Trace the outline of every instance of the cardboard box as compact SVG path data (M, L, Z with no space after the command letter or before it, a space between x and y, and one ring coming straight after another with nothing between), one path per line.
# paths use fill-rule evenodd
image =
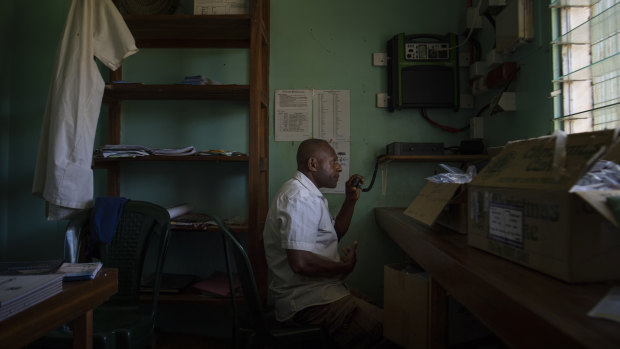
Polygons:
M384 336L404 348L427 348L428 298L428 285L429 281L426 273L419 269L406 268L401 264L384 266Z
M467 185L463 184L449 183L436 183L428 181L424 187L403 213L414 218L421 222L430 226L436 223L463 234L467 234Z
M439 215L436 220L436 224L446 227L458 233L467 234L468 225L467 190L467 184L462 184L451 199L447 203Z
M563 137L550 136L509 143L468 185L468 244L569 282L584 282L620 279L620 232L616 221L606 203L606 197L610 195L620 195L620 191L589 191L569 193L573 186L599 158L620 163L620 145L614 140L614 130L567 135L564 143L555 141Z
M249 0L194 0L194 15L224 15L247 14L249 13Z

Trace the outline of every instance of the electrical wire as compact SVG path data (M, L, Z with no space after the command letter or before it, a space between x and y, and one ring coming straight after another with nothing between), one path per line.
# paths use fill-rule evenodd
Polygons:
M427 114L427 112L425 108L420 108L420 113L423 118L433 125L447 132L453 133L457 133L465 131L469 129L471 127L468 125L466 126L461 128L457 128L445 125L440 124L431 119Z
M458 45L451 47L447 48L447 50L450 50L458 48L462 46L469 41L470 38L473 33L474 29L474 27L473 22L472 24L468 33L468 34L463 42ZM475 13L478 14L482 3L485 0L480 0L475 10Z
M376 159L372 177L371 181L368 187L361 189L362 192L367 192L371 190L375 182L379 164L380 160L388 154L383 155L379 155ZM426 114L426 110L423 108L421 108L420 111L423 117L428 120L432 123L438 125L443 128L447 128L451 130L455 130L456 132L460 132L469 129L469 126L459 129L454 128L447 126L440 125L434 121L430 120ZM478 111L477 116L480 116L484 110L488 108L491 104L487 104ZM447 147L443 150L456 151L460 150L460 147L455 146L453 147Z
M490 103L487 104L480 109L476 115L476 117L477 117L481 116L483 111L488 108L490 107Z
M503 87L501 92L496 96L498 98L504 93L506 92L511 84L515 79L521 68L522 67L518 66L508 79L505 86ZM495 103L491 103L494 104L492 108L490 108L489 113L489 115L493 115L494 110L496 106ZM482 111L483 110L481 110L478 115L480 115ZM484 107L490 106L491 102L489 105L488 105Z
M367 192L371 190L374 184L376 177L379 163L382 157L387 156L385 155L380 155L376 158L375 165L371 181L368 187L361 189L362 192Z

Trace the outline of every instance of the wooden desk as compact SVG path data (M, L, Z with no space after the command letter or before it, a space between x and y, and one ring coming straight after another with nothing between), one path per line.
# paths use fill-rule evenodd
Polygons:
M607 320L588 317L587 313L617 282L578 284L570 284L467 245L467 236L439 227L432 229L403 214L404 208L375 208L375 216L378 226L385 232L417 263L428 272L432 280L431 284L429 310L430 318L429 345L436 348L445 346L443 331L445 323L445 300L441 296L447 292L467 308L511 348L574 348L578 347L601 348L620 348L620 324Z
M105 268L100 271L95 279L86 281L70 282L63 283L63 291L56 295L13 316L0 322L0 342L3 349L22 347L66 323L73 322L74 328L74 348L92 348L92 337L93 309L107 300L118 291L118 270Z

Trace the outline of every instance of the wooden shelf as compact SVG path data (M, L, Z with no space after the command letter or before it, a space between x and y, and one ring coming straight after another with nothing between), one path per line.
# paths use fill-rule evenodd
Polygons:
M465 162L469 163L470 162L490 160L491 156L485 154L473 155L456 155L385 155L380 158L378 162L382 164L392 162Z
M104 97L105 102L109 102L117 100L187 100L191 99L196 100L234 100L249 101L249 85L195 85L173 84L148 84L132 83L130 84L107 84L105 88Z
M156 161L177 162L183 161L188 162L248 162L250 158L246 155L238 156L206 156L200 155L178 156L164 156L158 155L156 156L147 156L125 157L109 158L97 157L93 157L93 168L99 169L100 168L105 168L122 163L137 162L152 162Z
M250 48L251 19L249 15L127 15L124 19L133 35L137 46L142 48Z
M195 304L218 305L224 305L229 306L231 303L231 299L227 297L208 296L201 293L198 289L188 286L178 294L166 294L160 293L159 298L159 304ZM152 295L149 293L140 294L140 302L152 302Z
M375 217L378 227L390 237L443 288L477 317L511 348L620 348L620 333L617 322L590 317L586 314L612 287L620 285L620 281L570 284L468 245L467 236L436 225L431 228L404 214L404 208L375 208ZM439 317L446 312L440 307L434 310ZM430 312L438 304L430 304Z
M93 158L93 168L105 169L107 173L107 196L121 196L121 164L133 163L166 162L173 166L175 162L247 163L248 196L247 225L234 231L244 231L248 233L248 253L252 262L258 286L262 294L266 294L266 266L261 234L268 207L269 107L269 60L270 0L249 0L250 13L245 15L126 15L124 19L139 49L156 48L197 48L248 49L249 84L209 85L158 84L131 83L127 84L107 84L105 88L104 101L108 106L107 144L121 144L124 140L121 136L123 100L223 100L247 103L248 115L247 156L151 156L128 158ZM110 72L109 82L123 80L123 67ZM183 115L173 114L169 116L182 121ZM200 301L194 295L189 302Z

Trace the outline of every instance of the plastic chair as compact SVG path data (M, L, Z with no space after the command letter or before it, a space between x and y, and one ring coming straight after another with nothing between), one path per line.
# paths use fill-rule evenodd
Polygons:
M261 300L257 287L252 267L248 256L244 248L238 240L231 232L227 225L222 222L218 217L213 217L223 234L224 240L224 247L233 311L233 348L289 348L295 344L308 344L310 348L324 348L329 346L328 335L318 326L303 326L287 327L277 323L273 314L266 311ZM247 308L248 318L245 324L241 324L239 302L234 288L233 267L235 267L244 297L242 302Z
M105 268L118 268L118 292L107 302L95 309L93 313L93 347L98 348L143 348L152 346L158 312L158 302L163 266L168 246L169 232L169 214L165 208L148 202L134 200L126 202L113 239L109 244L98 244L99 258ZM65 240L65 261L69 262L84 261L89 231L89 222L92 209L87 209L75 215L68 224ZM155 275L151 306L149 310L141 309L139 300L142 271L149 246L156 247ZM72 334L66 330L56 330L30 347L59 348L69 346L72 340Z

